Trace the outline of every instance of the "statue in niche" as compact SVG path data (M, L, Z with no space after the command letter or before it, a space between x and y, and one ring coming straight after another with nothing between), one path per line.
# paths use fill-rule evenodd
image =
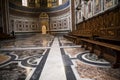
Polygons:
M46 26L44 24L42 27L42 34L46 34Z
M101 11L101 0L95 0L95 13L97 13Z
M105 7L108 8L112 6L113 6L113 1L115 0L105 0Z

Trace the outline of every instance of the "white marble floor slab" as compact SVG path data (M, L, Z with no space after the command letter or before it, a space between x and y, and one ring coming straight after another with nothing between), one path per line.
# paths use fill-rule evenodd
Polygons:
M51 45L51 50L50 51L47 59L44 67L40 77L39 80L66 80L66 76L64 68L64 66L61 53L60 50L58 39L59 38L55 38L52 47Z

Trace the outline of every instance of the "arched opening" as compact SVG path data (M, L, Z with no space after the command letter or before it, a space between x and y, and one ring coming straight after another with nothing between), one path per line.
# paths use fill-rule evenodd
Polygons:
M40 19L40 25L42 34L46 34L49 30L49 17L47 13L43 12L40 14L40 16L39 21Z

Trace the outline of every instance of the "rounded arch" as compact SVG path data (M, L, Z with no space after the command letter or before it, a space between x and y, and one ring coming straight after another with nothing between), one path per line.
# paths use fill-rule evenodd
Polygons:
M39 17L40 24L41 30L43 30L42 27L43 29L43 25L48 33L49 30L49 17L47 13L46 12L42 12Z

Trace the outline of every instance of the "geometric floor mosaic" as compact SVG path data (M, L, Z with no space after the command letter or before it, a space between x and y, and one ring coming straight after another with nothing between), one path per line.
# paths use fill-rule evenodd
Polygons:
M100 58L98 58L98 56L94 54L87 52L85 53L80 54L76 57L81 61L82 61L91 65L94 65L100 67L110 67L111 65L109 62L104 59Z
M35 34L30 35L32 34L28 35L19 35L13 40L0 41L0 80L40 80L40 75L42 72L46 63L46 60L48 59L48 55L50 59L50 51L53 47L53 51L55 51L53 46L52 48L51 46L55 36L51 35L47 35ZM104 59L99 59L93 52L92 54L87 51L79 45L76 45L61 36L57 36L58 42L57 40L59 46L55 46L59 49L60 49L60 53L57 51L53 53L59 53L57 54L61 55L65 70L66 78L64 78L64 80L120 80L120 68L115 69L111 68L111 63L110 63ZM53 80L63 80L63 77L60 79L53 78L55 79ZM52 75L52 73L49 73L49 75L42 76L45 77ZM52 57L50 60L52 59L54 62L54 60ZM56 74L56 75L60 76L57 74ZM51 80L50 77L49 80ZM52 64L54 63L49 63Z

